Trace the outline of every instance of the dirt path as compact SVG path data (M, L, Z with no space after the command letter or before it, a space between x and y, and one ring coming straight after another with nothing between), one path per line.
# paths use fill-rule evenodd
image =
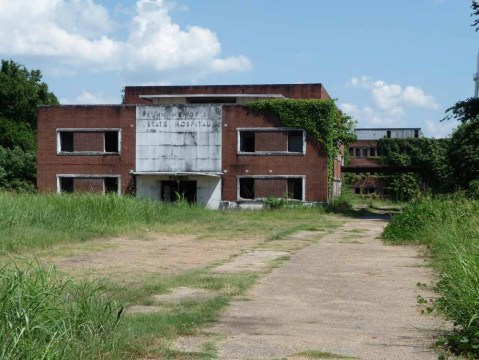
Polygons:
M265 277L247 294L248 300L233 303L217 325L204 332L218 338L219 359L265 359L298 358L292 354L308 351L323 351L363 359L437 359L439 355L430 349L433 332L444 325L442 321L429 315L421 315L417 303L417 296L434 296L427 288L415 286L419 283L431 283L432 273L424 264L424 260L413 247L384 245L378 238L386 221L373 219L359 220L350 221L332 234L324 237L321 241L297 252L292 259Z

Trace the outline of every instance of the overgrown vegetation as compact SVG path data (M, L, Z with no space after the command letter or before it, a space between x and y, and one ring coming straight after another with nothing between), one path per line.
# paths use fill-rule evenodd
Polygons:
M29 70L25 67L11 60L2 60L0 72L0 189L31 190L35 189L36 173L36 140L37 106L42 105L57 105L58 101L54 94L50 92L46 83L42 81L42 73L38 70Z
M444 312L457 326L456 331L445 339L445 344L454 351L465 353L474 358L479 358L479 208L479 201L470 200L459 194L453 196L441 198L424 198L414 201L404 209L402 213L395 216L385 230L382 236L388 241L394 243L414 243L425 244L430 248L433 259L432 263L441 278L436 286L441 296L436 302L437 308Z
M74 359L119 358L121 345L125 341L125 336L119 324L121 316L121 308L107 296L103 287L96 283L83 283L64 278L57 278L54 267L47 270L34 263L16 263L14 267L0 269L0 359Z
M193 219L199 220L209 214L209 210L185 206L169 206L156 201L125 196L121 197L116 195L72 194L63 195L49 194L33 194L0 193L0 251L13 251L19 249L46 247L59 242L81 241L96 236L105 236L134 231L141 227L180 222L187 222Z
M354 129L356 122L350 117L337 108L333 100L327 99L275 99L271 100L263 100L246 104L245 106L248 110L259 113L268 113L273 114L286 126L305 129L312 138L322 145L328 159L328 186L330 191L333 179L333 171L334 159L340 154L342 145L346 145L356 140Z

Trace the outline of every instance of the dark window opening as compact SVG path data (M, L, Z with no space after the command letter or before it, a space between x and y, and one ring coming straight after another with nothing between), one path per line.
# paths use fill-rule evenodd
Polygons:
M117 193L118 191L118 178L105 178L104 181L104 189L105 193Z
M186 100L187 103L196 104L218 103L231 103L233 104L237 102L237 98L235 97L187 97Z
M241 131L240 134L240 152L255 152L255 132L251 131Z
M387 130L387 136L385 137L390 138L391 138L391 131L389 130Z
M240 193L240 198L245 199L254 199L255 197L254 179L250 178L241 178L239 179Z
M355 190L355 194L359 195L361 193L361 189L358 187L356 187Z
M356 148L355 151L355 155L356 157L360 157L360 153L361 155L360 150L362 149Z
M74 189L74 179L70 177L61 177L60 180L60 192L63 193L73 193Z
M367 148L363 148L362 154L363 152L363 157L368 157L368 149Z
M293 179L288 179L288 197L294 199L298 200L302 200L303 194L303 183L302 178L291 178Z
M354 148L350 147L349 150L349 154L350 156L354 156Z
M289 131L288 134L288 152L298 152L302 153L303 151L303 132L301 131Z
M379 156L377 157L381 156L380 152L380 148L377 148L376 151L376 156Z
M369 156L371 157L375 157L376 155L376 149L374 148L370 148L369 151Z
M375 193L375 191L374 187L369 187L368 189L368 193L371 194Z
M73 152L74 150L74 136L73 132L60 132L60 151L63 152Z
M105 152L119 152L119 135L118 131L106 131L104 134L104 144Z
M161 197L162 201L173 202L181 200L185 200L189 203L196 203L197 191L197 181L161 181Z
M414 130L414 137L417 138L419 137L419 130Z

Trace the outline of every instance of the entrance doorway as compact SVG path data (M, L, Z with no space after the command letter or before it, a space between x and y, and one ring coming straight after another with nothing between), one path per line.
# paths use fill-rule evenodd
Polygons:
M175 181L169 180L167 181L161 181L161 200L167 202L174 202L180 199L185 199L189 203L196 203L197 191L197 181Z

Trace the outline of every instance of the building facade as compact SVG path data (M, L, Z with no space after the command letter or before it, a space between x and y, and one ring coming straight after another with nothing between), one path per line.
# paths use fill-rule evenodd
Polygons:
M196 202L211 208L218 208L222 204L255 202L270 196L290 198L306 202L326 202L338 189L340 174L340 158L335 163L335 191L328 191L327 160L325 151L302 129L285 127L275 116L253 114L247 111L243 104L263 99L287 98L329 99L329 95L321 84L300 84L296 85L162 86L126 86L123 105L92 105L46 106L38 109L38 190L54 192L115 192L119 194L133 192L137 195L165 201L174 201L179 196L191 202Z
M344 173L349 173L362 174L352 183L352 190L357 194L369 194L373 193L382 195L385 191L385 186L384 182L378 174L390 173L392 171L397 171L402 169L390 169L381 165L380 158L381 154L377 144L379 139L387 138L396 139L418 138L422 137L422 132L420 128L356 128L355 132L357 136L357 141L350 144L348 149L349 157L349 164L342 169Z

